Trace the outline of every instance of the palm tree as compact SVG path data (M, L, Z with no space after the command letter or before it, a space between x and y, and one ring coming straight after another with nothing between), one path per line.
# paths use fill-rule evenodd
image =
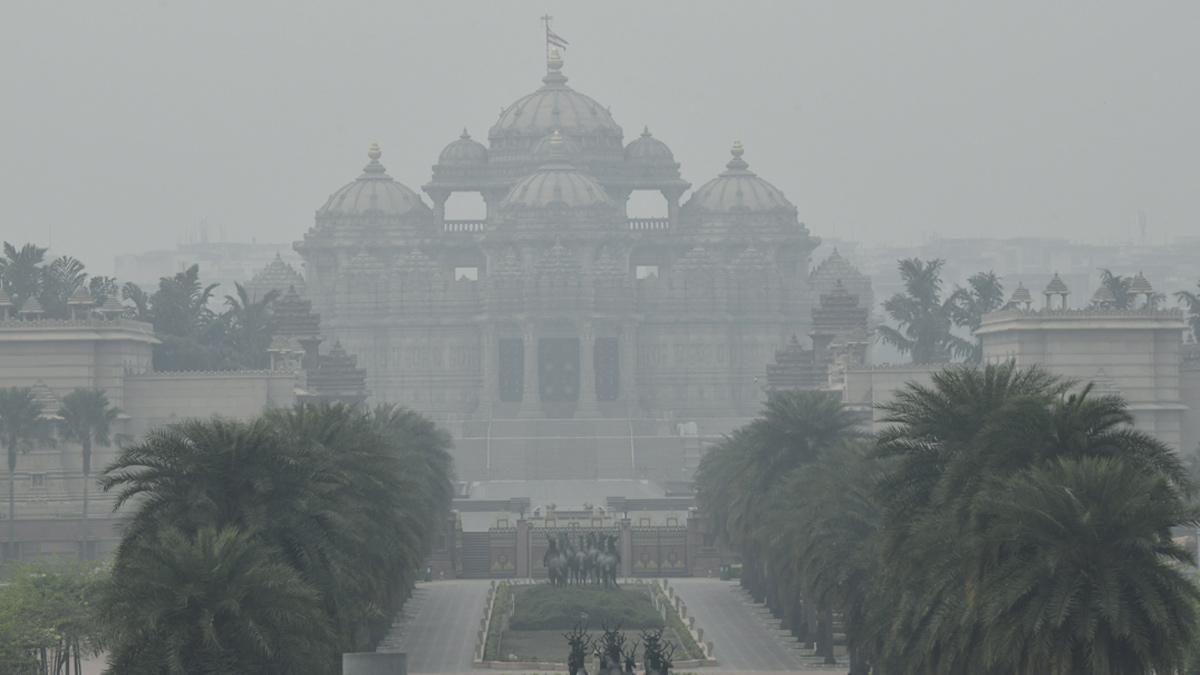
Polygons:
M1191 486L1185 469L1169 447L1130 427L1133 420L1124 401L1118 397L1093 397L1089 386L1079 390L1036 369L1022 370L1010 363L979 368L955 367L935 376L933 387L908 386L885 410L890 427L879 436L880 451L897 462L880 483L884 511L885 605L895 611L882 643L881 666L887 672L1011 674L1019 669L1016 663L997 660L1001 649L988 641L996 621L986 610L986 590L1005 575L1004 561L976 543L987 536L987 518L980 518L981 496L1018 474L1058 461L1113 458L1167 486L1160 493L1180 500L1190 496Z
M1171 528L1196 525L1197 514L1162 476L1116 456L1065 458L1018 473L987 491L980 501L978 518L984 525L978 539L979 557L998 562L979 588L988 629L980 650L1013 675L1144 675L1181 672L1189 647L1200 633L1200 592L1183 568L1195 564L1189 552L1171 539Z
M7 241L3 243L3 256L0 260L0 281L16 307L21 307L26 300L39 294L42 278L41 266L47 249L27 243L20 250Z
M942 299L942 282L940 276L944 261L937 259L926 262L916 258L899 260L899 269L906 291L896 294L884 302L884 308L897 324L896 328L889 326L878 326L879 339L911 357L913 363L924 364L948 362L955 357L969 357L973 351L972 343L952 334L952 328L957 311L955 294Z
M291 567L281 562L277 552L252 535L233 528L201 527L193 535L168 527L129 547L114 566L112 588L103 601L102 615L110 628L110 674L150 675L204 673L322 674L328 672L328 653L334 648L327 618L320 610L316 591Z
M431 550L436 528L444 525L452 493L448 435L420 416L389 407L373 412L342 405L299 405L292 409L273 411L253 422L214 420L186 422L149 433L141 443L127 446L100 481L105 490L115 491L117 507L136 499L137 505L117 554L119 561L166 527L175 527L189 536L205 527L235 527L278 552L282 560L313 586L342 651L362 650L383 634L401 603L407 598L418 567Z
M279 295L279 291L271 290L258 300L253 300L244 286L235 282L236 296L225 295L225 301L227 309L222 318L225 323L225 335L230 344L230 350L239 367L248 368L265 368L270 364L269 350L273 329L271 311L271 305Z
M119 414L119 409L110 405L105 392L98 389L77 389L63 397L59 414L62 419L59 426L63 437L67 440L80 443L82 451L83 491L83 502L82 513L84 536L80 554L86 559L87 555L86 550L88 533L87 527L93 448L94 443L106 446L110 443L111 426Z
M1102 285L1107 288L1114 298L1114 308L1119 309L1129 309L1132 304L1133 298L1130 293L1130 289L1134 278L1115 274L1109 269L1103 267L1100 271L1100 280Z
M1182 290L1175 293L1175 297L1179 303L1185 305L1188 316L1188 320L1194 340L1200 341L1200 293ZM1200 288L1200 282L1196 285Z
M27 449L34 436L42 410L36 400L32 389L20 387L0 389L0 438L7 450L9 499L8 518L9 522L8 535L8 555L12 557L16 556L15 543L15 472L19 452Z
M42 269L40 300L48 315L53 317L64 318L68 316L68 301L77 289L86 284L87 278L84 264L76 258L69 256L60 256L52 261Z
M976 273L970 277L966 288L957 287L951 297L955 325L969 329L973 334L980 327L984 315L1001 308L1004 304L1004 288L998 276L992 271ZM971 353L967 359L971 363L981 363L983 355L981 341L977 339L972 346Z
M812 465L794 471L778 491L785 497L769 514L767 523L773 542L773 555L784 562L787 576L798 584L801 595L828 612L836 611L843 617L851 662L850 675L865 675L870 672L872 652L878 649L871 644L868 616L873 611L876 581L881 575L881 560L878 545L882 515L876 492L880 466L867 444L849 443L827 451ZM832 625L827 625L818 640L829 646L828 653L832 655Z
M785 589L779 587L777 575L769 574L773 562L767 554L770 534L761 530L769 510L772 489L783 481L792 470L815 461L826 449L837 446L860 435L859 420L845 408L837 397L828 392L790 391L770 395L761 417L734 432L702 457L697 474L698 502L714 519L718 534L742 555L744 561L742 582L756 599L778 603Z

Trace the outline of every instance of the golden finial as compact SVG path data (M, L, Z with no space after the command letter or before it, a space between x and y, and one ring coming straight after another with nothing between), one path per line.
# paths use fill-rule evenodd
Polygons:
M744 153L744 149L743 145L741 141L734 141L731 151L731 154L735 157L741 157Z
M377 142L372 142L369 147L368 155L369 159L373 160L378 160L381 156L381 151L380 147Z
M548 67L553 70L557 70L561 69L563 65L563 61L560 50L556 47L550 49L547 62Z
M563 142L563 138L559 130L555 129L551 135L549 142L550 146L556 148L560 147Z

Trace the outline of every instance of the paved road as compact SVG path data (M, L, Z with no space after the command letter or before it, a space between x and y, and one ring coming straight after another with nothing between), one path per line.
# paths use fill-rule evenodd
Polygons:
M788 646L789 638L779 635L772 624L740 591L736 582L725 582L709 579L671 579L671 583L705 633L705 639L713 641L715 655L721 671L744 673L755 671L787 672L796 673L805 672L805 667L796 651Z
M402 651L408 653L408 669L410 673L466 673L472 671L472 658L478 625L483 612L489 580L455 580L419 584L413 598L406 603L403 615L380 647L380 651Z

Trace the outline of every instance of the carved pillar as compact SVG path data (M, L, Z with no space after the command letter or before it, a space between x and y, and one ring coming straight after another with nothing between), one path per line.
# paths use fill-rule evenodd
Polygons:
M598 414L596 391L594 346L595 342L594 331L590 322L585 322L582 326L580 337L580 387L578 412L579 416L593 416Z
M668 190L663 190L662 193L667 202L668 208L668 219L671 229L677 228L680 206L680 201L683 191L675 189Z
M445 205L451 193L447 191L439 190L426 190L434 204L434 212L439 226L444 224L445 218Z
M537 379L538 373L538 347L535 326L531 323L526 325L523 337L524 360L523 365L523 391L520 412L520 417L538 417L540 412L540 397Z

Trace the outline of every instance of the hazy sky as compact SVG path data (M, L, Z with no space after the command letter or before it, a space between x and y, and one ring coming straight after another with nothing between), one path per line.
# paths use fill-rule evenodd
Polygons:
M751 168L786 191L814 233L881 241L915 241L930 234L1049 235L1114 242L1131 238L1141 209L1154 239L1195 232L1200 166L1200 2L698 2L515 2L94 1L5 0L0 8L0 223L0 239L46 241L52 228L56 251L73 253L103 272L117 253L172 246L205 219L214 237L286 241L299 239L328 194L360 173L369 141L379 141L389 173L415 189L426 181L439 150L465 127L482 139L502 107L539 86L544 67L541 13L554 14L556 31L571 41L564 70L572 86L608 105L630 140L646 125L675 151L686 179L698 186L723 168L732 139L742 139Z

